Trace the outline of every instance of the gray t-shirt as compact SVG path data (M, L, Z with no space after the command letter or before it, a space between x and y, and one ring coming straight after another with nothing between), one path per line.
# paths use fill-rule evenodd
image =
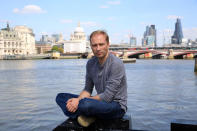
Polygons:
M87 63L86 68L86 77L85 86L84 90L92 94L93 89L94 85L97 92L97 94L100 96L101 100L108 102L114 101L118 102L121 106L121 107L126 113L127 107L127 83L125 70L123 62L118 58L112 54L110 52L108 56L108 57L104 64L102 65L100 65L97 57L94 57L90 59Z

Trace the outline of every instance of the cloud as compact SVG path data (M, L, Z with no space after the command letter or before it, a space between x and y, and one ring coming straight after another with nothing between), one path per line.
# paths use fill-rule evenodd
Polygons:
M184 38L189 39L195 40L197 37L197 27L192 27L194 28L184 28L182 29ZM159 35L166 38L167 39L171 39L172 36L174 32L174 29L165 29L162 31L158 31L158 37Z
M86 21L88 22L81 22L81 25L88 27L94 27L99 26L99 24L95 22L91 21Z
M110 36L110 43L112 44L116 44L120 43L121 40L120 39L122 38L122 34L120 33L112 33Z
M120 1L108 1L107 3L111 5L119 5L120 3Z
M174 29L164 29L162 30L158 30L157 33L157 42L159 46L163 45L164 43L166 44L170 44L171 42L171 38L174 32ZM183 28L183 34L184 38L194 40L197 38L197 27L193 27L195 28Z
M64 19L60 20L60 23L67 24L65 23L70 23L74 22L70 19Z
M146 26L153 25L147 22L140 22L141 25Z
M105 8L103 9L109 8L109 6L103 5L98 8Z
M173 20L178 18L183 19L183 16L170 15L169 16L168 14L167 19L172 20Z
M127 33L124 31L123 31L119 33L112 33L110 36L111 44L117 44L124 43L128 43L129 39L128 33Z
M164 29L163 32L166 33L166 32L169 33L171 32L172 34L173 30L171 29Z
M112 21L116 19L115 17L108 17L107 20Z
M49 35L50 33L46 31L43 31L38 34L40 35Z
M166 29L168 28L161 30L157 30L157 46L163 46L163 44L170 44L171 42L171 36L173 35L173 31L175 30L170 29Z
M9 22L8 20L0 19L0 23L4 23Z
M107 1L107 4L106 2L107 5L103 5L98 8L100 8L107 9L105 8L110 8L110 5L119 5L120 3L121 2L117 0L115 1Z
M14 13L23 14L38 14L45 13L47 12L39 7L40 6L34 5L25 5L27 6L23 6L25 7L21 9L15 8L13 10Z
M194 40L197 39L197 27L193 27L195 28L183 28L183 32L184 38L190 39Z

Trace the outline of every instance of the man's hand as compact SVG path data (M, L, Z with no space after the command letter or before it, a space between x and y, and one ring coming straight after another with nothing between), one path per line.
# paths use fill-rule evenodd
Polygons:
M68 100L67 103L66 107L68 110L68 111L73 113L77 110L79 102L79 98L72 98Z
M90 93L86 91L83 91L79 94L81 95L77 98L72 98L67 101L66 107L70 113L71 112L74 113L78 108L79 101L84 98L86 98L90 97Z

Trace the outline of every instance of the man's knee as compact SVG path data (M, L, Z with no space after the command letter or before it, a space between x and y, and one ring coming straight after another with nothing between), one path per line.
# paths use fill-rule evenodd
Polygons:
M63 93L59 93L58 95L57 93L56 99L56 103L59 103L61 100L63 96Z
M78 95L67 93L59 93L58 95L57 93L56 99L56 103L62 102L66 102L67 100L71 98L75 98L79 96Z
M93 109L93 105L90 99L84 98L85 99L81 99L79 103L78 107L80 110L80 111L84 112L88 112L92 110Z

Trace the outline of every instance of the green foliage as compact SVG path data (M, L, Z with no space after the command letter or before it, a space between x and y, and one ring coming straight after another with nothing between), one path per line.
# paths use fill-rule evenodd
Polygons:
M58 48L60 53L63 53L64 51L64 49L62 48Z
M57 46L53 46L52 49L52 51L56 51L62 53L63 53L64 49L63 51L63 48Z
M53 46L52 49L52 51L59 51L58 48L60 47L56 46Z

